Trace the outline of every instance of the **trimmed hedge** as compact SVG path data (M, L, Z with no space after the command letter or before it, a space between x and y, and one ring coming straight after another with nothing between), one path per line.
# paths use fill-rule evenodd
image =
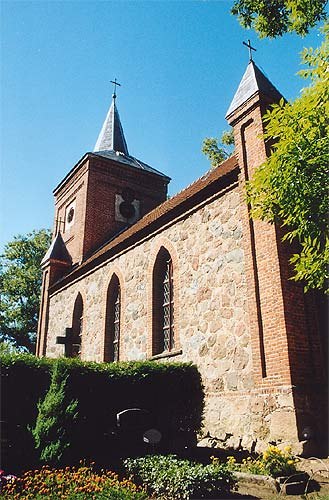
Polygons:
M195 439L196 433L201 427L204 398L201 377L196 367L188 363L161 363L152 361L142 362L99 363L85 362L75 359L62 358L60 362L65 365L68 375L66 387L68 401L78 399L78 417L69 432L71 443L66 458L67 463L75 463L82 458L103 464L107 464L119 457L133 455L136 444L140 454L142 444L140 438L134 431L125 431L123 436L119 434L116 424L117 413L128 408L141 408L149 411L153 418L152 426L158 429L162 432L161 450L174 450L174 444L190 445ZM1 355L2 416L1 420L5 422L3 436L5 442L2 468L13 471L19 469L38 465L33 439L28 427L34 426L37 418L37 402L43 399L49 387L51 374L55 360L44 358L39 359L31 355Z
M49 387L51 363L45 358L37 358L31 355L21 354L5 354L0 357L1 369L1 377L0 381L1 391L1 468L9 472L15 472L25 465L34 466L38 461L38 455L35 449L32 435L26 427L33 424L37 417L37 401L44 396Z

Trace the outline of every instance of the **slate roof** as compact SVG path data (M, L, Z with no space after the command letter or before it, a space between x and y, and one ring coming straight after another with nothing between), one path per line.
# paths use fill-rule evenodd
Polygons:
M150 166L138 159L130 155L126 155L121 152L117 151L109 150L100 151L89 153L95 156L98 156L113 160L133 167L138 169L147 171L161 176L170 181L170 178L164 174Z
M275 102L279 101L283 96L274 86L258 67L252 59L249 63L236 92L226 114L226 118L255 94L259 92L271 98Z
M119 115L115 102L115 96L112 101L111 105L104 122L100 133L97 140L94 148L94 152L109 150L116 151L120 152L128 156L129 154L127 145L124 134Z
M162 173L134 157L129 154L128 149L115 100L116 98L114 93L112 102L99 135L92 154L116 161L124 164L162 176L169 180L171 179Z
M60 232L58 232L57 236L53 240L50 246L42 260L41 265L46 263L49 260L55 260L67 264L71 264L72 260L70 255L67 249Z

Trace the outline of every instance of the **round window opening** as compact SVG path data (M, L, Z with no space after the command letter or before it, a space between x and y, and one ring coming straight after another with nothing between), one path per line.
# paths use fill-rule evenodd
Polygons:
M121 214L124 218L128 219L132 218L135 214L135 207L130 203L126 201L124 201L120 204L119 209L119 210Z
M71 207L68 213L67 218L67 222L70 223L72 222L74 215L74 209L75 208Z

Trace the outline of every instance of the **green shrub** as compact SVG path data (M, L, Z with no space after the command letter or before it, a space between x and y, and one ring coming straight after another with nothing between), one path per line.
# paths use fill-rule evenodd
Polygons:
M145 487L150 495L154 495L157 499L172 500L187 500L191 498L219 498L220 495L227 495L234 486L233 476L225 464L215 464L205 465L199 464L185 460L179 459L174 455L157 455L134 459L125 459L124 464L125 468L131 480Z
M71 401L67 401L66 390L67 379L68 377L67 370L62 360L58 360L54 365L52 375L50 388L42 401L38 402L38 414L35 426L31 430L36 446L40 453L41 462L46 464L57 465L61 464L65 450L70 446L70 440L69 436L72 431L72 426L77 417L77 400Z

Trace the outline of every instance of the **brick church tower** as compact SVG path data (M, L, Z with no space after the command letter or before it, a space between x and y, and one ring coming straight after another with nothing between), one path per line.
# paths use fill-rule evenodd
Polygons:
M167 185L170 179L146 164L130 155L128 149L116 104L116 95L114 92L113 100L92 153L86 153L54 190L55 202L55 234L60 231L67 249L71 256L73 265L84 260L103 244L119 232L135 222L166 199L167 193Z
M45 337L47 329L48 289L52 284L87 259L105 243L133 224L167 199L167 188L170 178L138 159L129 154L127 145L116 104L116 92L114 91L111 104L93 151L85 154L54 190L55 204L55 218L52 244L42 262L43 278L41 307L38 331L37 355L43 355L45 351Z

